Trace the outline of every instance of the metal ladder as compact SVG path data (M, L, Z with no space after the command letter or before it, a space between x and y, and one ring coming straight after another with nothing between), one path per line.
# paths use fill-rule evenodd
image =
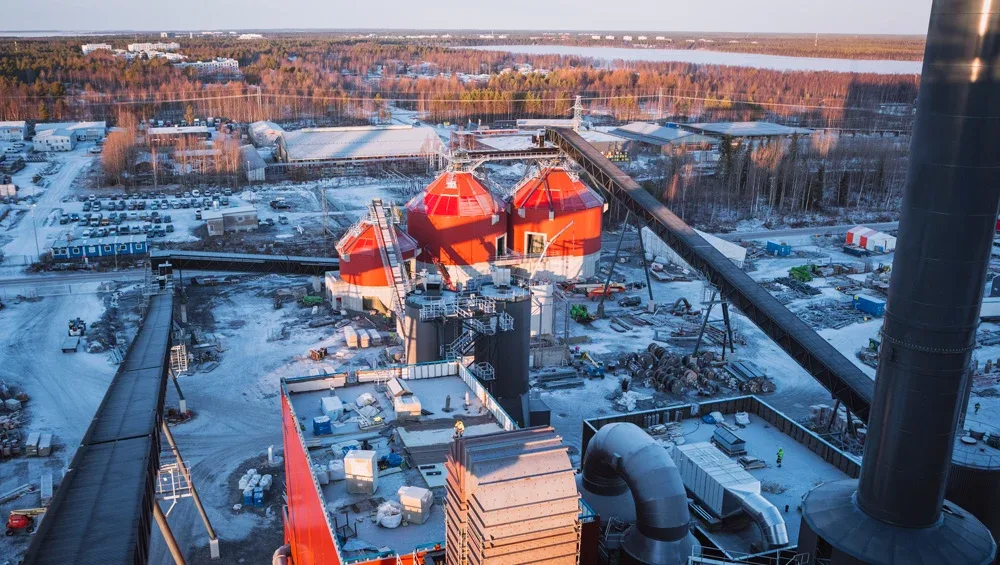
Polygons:
M381 199L373 199L370 206L370 214L380 251L387 278L394 289L392 306L398 318L402 320L404 312L406 295L409 291L410 284L403 269L403 260L394 229L385 214L385 208Z

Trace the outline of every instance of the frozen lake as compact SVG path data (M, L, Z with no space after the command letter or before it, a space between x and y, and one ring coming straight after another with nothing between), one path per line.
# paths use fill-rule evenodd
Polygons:
M917 61L863 60L800 57L700 50L623 48L552 45L510 45L506 46L474 46L465 48L489 51L504 51L518 54L541 55L558 55L590 57L609 61L614 60L664 62L676 62L748 67L786 71L822 71L852 73L868 73L892 75L907 74L920 74L923 62Z

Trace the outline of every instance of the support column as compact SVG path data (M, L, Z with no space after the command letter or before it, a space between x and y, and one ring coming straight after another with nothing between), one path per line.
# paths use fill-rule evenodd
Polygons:
M204 523L209 536L209 543L211 558L217 560L220 556L220 552L219 541L209 519L195 487L188 469L185 465L182 457L166 422L164 421L161 425L162 432L166 438L175 457L177 459L179 468L191 490L192 497Z

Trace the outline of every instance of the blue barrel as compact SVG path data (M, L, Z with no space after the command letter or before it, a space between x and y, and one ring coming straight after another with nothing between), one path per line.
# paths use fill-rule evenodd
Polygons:
M254 499L254 489L248 486L243 492L243 506L250 506L254 503L253 497Z
M264 504L264 492L262 487L257 487L253 489L252 498L253 496L253 505L261 508Z

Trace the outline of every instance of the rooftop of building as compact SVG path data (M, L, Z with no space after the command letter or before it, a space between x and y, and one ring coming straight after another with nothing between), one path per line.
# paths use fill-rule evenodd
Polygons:
M52 241L51 247L77 247L109 244L130 243L145 243L148 239L146 234L137 234L133 235L111 236L102 237L80 238L70 238L66 234Z
M210 129L206 126L173 126L169 127L155 127L147 129L150 135L165 135L188 134L204 134L209 133Z
M256 148L251 145L245 145L240 148L241 152L241 156L248 169L253 170L261 169L266 167L266 163L264 159L256 149Z
M22 127L22 128L26 127L26 122L22 120L18 121L17 119L12 121L0 121L0 127Z
M289 161L324 161L411 157L433 155L443 150L444 146L434 129L429 127L393 126L375 126L371 127L327 128L305 129L283 133L282 137Z
M489 409L482 403L496 404L465 369L460 377L458 364L445 362L397 368L395 374L406 374L405 383L427 412L417 423L397 420L389 387L372 382L345 383L346 376L308 377L286 380L283 384L312 465L327 465L334 459L342 459L347 451L360 448L365 440L380 459L394 452L408 455L410 464L379 471L377 491L372 495L348 493L345 479L318 485L320 497L330 511L332 526L348 524L357 529L357 536L349 546L336 542L344 559L372 558L389 553L407 554L421 547L445 543L444 505L445 463L457 420L464 421L466 436L476 436L505 430L494 414L507 421L506 430L515 426L499 408ZM422 524L405 524L393 529L381 527L369 518L383 501L398 500L397 491L404 486L420 487L432 490L434 503L427 520ZM312 418L323 415L319 399L331 396L331 388L344 404L353 408L333 424L333 434L318 436L313 431ZM359 422L356 400L367 394L377 400L383 425L363 429ZM363 376L359 373L358 381L373 379L380 374L384 383L389 371L369 371ZM365 542L375 549L350 551L346 548L366 545L358 542ZM450 397L451 411L444 411Z
M346 232L336 245L337 253L342 256L353 254L377 252L379 248L374 226L370 218L366 216L355 225L357 226ZM405 254L416 250L418 246L416 240L397 225L393 224L398 245L399 251Z
M86 121L82 122L59 122L39 123L34 126L36 133L39 134L44 131L51 130L67 130L72 131L94 129L107 129L107 125L105 121Z
M639 425L670 449L672 444L685 445L710 441L717 427L725 427L745 441L746 455L762 460L764 468L751 468L746 471L761 483L761 495L775 506L784 518L789 538L795 544L801 524L800 508L803 496L819 484L858 477L860 461L838 449L798 423L787 417L756 396L744 396L699 404L697 416L691 416L692 404L687 404L584 421L586 439L587 428L596 429L602 425L619 421L630 421ZM731 557L741 556L761 551L762 543L760 531L751 523L737 530L711 528L693 512L692 517L700 534ZM679 422L679 430L657 435L658 429L643 424L650 421ZM724 426L704 422L702 416L715 411L721 412L725 420ZM736 425L735 413L743 410L749 415L749 425ZM783 450L782 466L777 468L776 457L779 449ZM648 414L661 413L661 418L649 419Z
M240 206L225 208L205 210L202 213L202 220L216 219L220 219L226 216L230 216L240 214L256 214L257 210L255 206L251 205L243 205L245 206Z
M504 205L488 190L476 176L469 172L459 171L449 171L440 175L428 185L426 189L408 202L406 206L408 211L437 216L492 216L504 209Z
M779 124L767 122L716 122L712 123L682 124L685 129L709 135L739 137L767 137L801 135L809 135L813 133L813 129L786 126Z
M572 174L560 167L542 169L517 189L512 196L512 203L515 208L528 209L543 209L558 212L570 212L602 207L605 202L582 182L577 175Z
M646 122L633 122L611 130L612 133L620 137L653 145L663 146L671 144L708 144L717 143L717 139L683 130L677 127L668 127Z

